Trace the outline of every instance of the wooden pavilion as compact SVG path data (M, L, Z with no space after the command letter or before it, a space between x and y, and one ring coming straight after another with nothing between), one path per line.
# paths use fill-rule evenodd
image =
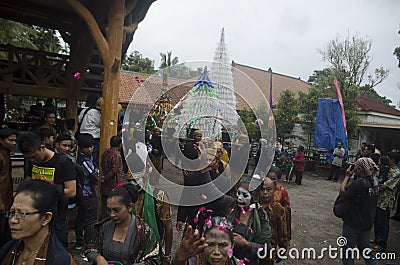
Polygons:
M119 108L118 101L121 60L126 53L138 25L145 17L149 8L155 0L49 0L1 0L0 5L0 17L10 20L58 30L64 41L70 45L70 55L64 55L49 53L41 51L19 48L9 45L0 45L0 53L5 54L0 61L0 94L6 94L54 97L67 100L67 117L76 117L78 105L78 100L84 99L88 93L98 93L102 95L102 113L100 153L107 148L110 137L116 134ZM74 79L74 73L81 73L81 79Z

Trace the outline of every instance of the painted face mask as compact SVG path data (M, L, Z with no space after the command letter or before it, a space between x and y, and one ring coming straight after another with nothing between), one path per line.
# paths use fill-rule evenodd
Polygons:
M135 179L138 184L139 185L143 188L145 184L145 181L143 177L139 177L141 178L137 178Z
M239 187L236 194L237 198L237 202L239 207L245 207L250 205L252 196L251 197L251 193L249 191L242 187Z
M145 189L146 179L143 177L139 177L137 178L133 178L127 181L130 183L136 185L136 184L140 186L142 188L140 189Z

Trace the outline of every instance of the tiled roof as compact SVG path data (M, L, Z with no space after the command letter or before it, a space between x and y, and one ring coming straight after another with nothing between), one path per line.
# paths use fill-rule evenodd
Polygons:
M119 92L119 103L126 104L130 101L134 93L141 84L141 80L145 80L150 76L149 74L135 73L136 72L121 71L120 89Z
M162 83L162 77L159 78L155 76L149 79L152 75L133 72L125 71L121 71L121 77L119 95L119 104L125 105L129 104L132 100L135 104L140 105L145 105L156 102L156 101L161 94L160 93L161 89L163 88ZM172 105L175 105L193 86L193 82L184 83L180 80L168 79L168 85L166 88L167 94L170 98ZM138 89L146 80L146 90L143 89L139 90L141 92L135 93Z
M121 71L121 77L119 95L119 103L122 105L128 105L132 101L137 105L147 105L151 102L155 102L160 95L160 86L162 83L162 77L158 81L156 77L151 77L151 85L148 80L146 84L146 90L141 90L140 94L135 93L142 83L143 80L147 80L151 75L133 72L125 71ZM180 99L184 97L188 91L189 91L193 88L194 82L189 82L182 84L178 84L178 82L174 82L169 80L166 94L169 96L172 105L174 106L178 103ZM244 101L242 97L236 94L237 100L237 109L248 108L248 104ZM136 97L132 98L133 94Z
M376 112L393 115L396 116L400 116L400 111L389 105L381 102L376 99L369 96L365 94L364 94L360 96L359 104L362 111L371 111Z
M272 72L272 104L274 107L277 103L277 100L279 96L285 89L289 89L297 95L297 91L309 92L308 91L309 86L310 88L310 84L300 79L277 73ZM249 76L258 85L268 101L269 101L270 81L270 72L267 70L260 69L232 62L232 66L236 68ZM237 109L241 109L240 102L238 103ZM234 84L238 83L237 82L234 75ZM249 94L248 97L252 97Z
M236 109L240 110L244 108L248 108L248 102L253 106L257 106L261 101L259 95L251 89L246 89L249 85L249 79L243 78L243 73L253 80L261 90L267 100L269 100L269 92L270 74L268 71L239 64L233 62L234 69L233 74L234 85L236 93L237 102ZM152 75L125 71L121 71L121 83L119 95L119 102L122 104L128 104L138 87L142 84L141 80L145 80ZM297 94L297 91L307 92L310 85L302 80L273 72L272 74L273 84L273 105L276 105L278 96L287 88L291 90ZM146 83L146 91L142 91L140 95L135 94L135 100L136 104L149 104L149 102L155 102L160 95L159 91L162 85L162 77L151 77L151 83ZM193 87L193 81L183 84L181 80L169 80L167 90L171 100L171 104L174 105ZM247 102L242 98L246 97Z

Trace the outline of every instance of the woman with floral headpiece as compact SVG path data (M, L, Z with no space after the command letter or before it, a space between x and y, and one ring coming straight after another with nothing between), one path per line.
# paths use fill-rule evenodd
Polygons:
M214 217L208 219L204 226L202 237L198 230L189 226L175 254L175 256L172 262L173 265L187 265L190 258L195 256L196 260L196 265L237 265L237 260L233 257L234 237L232 223L229 223L225 217Z

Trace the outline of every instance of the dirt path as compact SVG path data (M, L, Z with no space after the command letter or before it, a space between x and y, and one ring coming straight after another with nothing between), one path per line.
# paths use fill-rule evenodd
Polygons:
M335 183L330 181L325 180L325 174L321 173L319 177L314 177L310 174L306 174L301 187L294 184L285 185L288 191L291 200L292 214L292 236L291 247L297 247L301 249L308 248L315 248L318 254L322 248L331 246L337 247L337 238L341 235L342 221L333 214L332 209L333 203L337 196L340 186L340 182ZM379 265L400 263L400 223L392 220L390 222L390 231L388 248L388 252L396 252L397 261L379 261ZM339 259L332 259L325 257L324 259L308 260L288 260L280 264L342 264ZM354 264L365 264L364 260L359 260Z

